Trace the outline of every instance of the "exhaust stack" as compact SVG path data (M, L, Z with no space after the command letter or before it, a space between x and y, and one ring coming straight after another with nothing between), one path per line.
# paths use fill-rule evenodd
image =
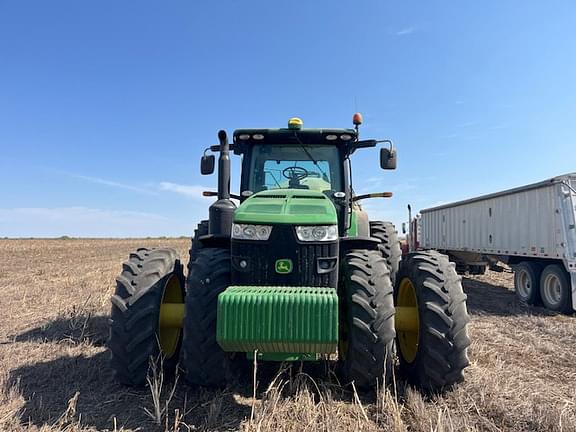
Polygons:
M219 130L218 135L220 149L218 177L218 200L226 199L230 199L230 168L229 145L226 132L225 130Z
M236 208L235 204L230 199L230 180L231 176L229 150L230 149L226 132L227 131L221 130L218 133L220 152L218 163L218 200L209 207L209 234L219 237L230 237L234 212Z

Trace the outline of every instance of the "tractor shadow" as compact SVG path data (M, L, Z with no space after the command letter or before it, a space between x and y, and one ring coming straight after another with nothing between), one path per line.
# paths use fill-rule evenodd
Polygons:
M108 336L107 317L97 316L80 319L82 325L77 328L77 318L70 320L60 318L46 324L11 337L12 342L38 342L41 349L45 349L49 358L54 351L64 354L53 360L23 365L9 372L6 389L17 388L25 402L20 414L22 427L33 425L40 428L45 425L63 428L67 425L79 420L82 427L104 430L124 429L135 430L165 430L155 424L144 409L154 412L153 402L149 388L130 388L117 383L109 366L110 353L104 348ZM174 377L165 376L161 400L163 408L174 386L176 389L167 409L168 424L174 424L175 409L183 416L181 420L195 430L237 430L242 421L250 417L250 404L241 401L249 401L250 387L243 388L241 383L227 389L211 390L193 387L186 384L181 375L176 382ZM72 410L69 401L76 399ZM73 415L64 416L66 412Z
M496 285L471 277L463 276L462 281L464 290L468 297L467 302L468 311L472 315L513 316L525 315L546 316L556 315L555 313L541 307L530 306L520 302L513 291L503 286Z
M90 314L70 317L60 317L49 322L15 335L7 337L16 342L47 342L64 343L62 342L77 343L83 342L99 347L105 345L108 337L108 317L100 315L91 315Z

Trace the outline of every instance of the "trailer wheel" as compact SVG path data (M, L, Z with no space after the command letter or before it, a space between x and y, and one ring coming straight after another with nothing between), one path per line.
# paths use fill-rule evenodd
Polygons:
M550 264L542 272L540 279L540 290L542 301L547 308L554 311L565 313L570 313L572 309L571 304L571 285L569 281L568 276L564 269L559 264Z
M540 303L540 277L542 270L541 266L537 262L523 261L514 267L514 285L516 294L520 301L530 305L536 305Z
M394 294L396 309L396 324L398 355L400 362L400 372L411 382L428 391L442 390L464 380L463 372L469 363L467 349L470 344L467 328L469 317L466 306L466 295L463 291L460 278L455 271L455 264L450 262L446 256L434 251L420 251L407 255L401 262Z

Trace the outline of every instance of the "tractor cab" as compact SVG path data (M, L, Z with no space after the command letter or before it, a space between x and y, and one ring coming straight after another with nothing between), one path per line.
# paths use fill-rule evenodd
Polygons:
M396 151L389 140L359 140L358 127L361 123L361 118L358 114L354 119L355 129L304 129L302 120L298 118L290 118L287 128L271 129L240 129L233 132L233 143L228 146L234 154L242 156L242 167L240 193L237 197L242 204L248 198L259 196L260 192L295 190L316 192L323 195L331 201L337 214L339 235L345 237L351 228L353 233L357 232L355 224L358 215L367 225L367 218L363 215L359 206L353 204L360 199L353 195L350 167L350 155L360 148L375 147L379 143L386 143L390 147L381 149L381 168L386 169L396 169ZM202 174L211 174L214 170L215 161L214 156L205 153L202 159ZM361 198L387 197L392 194L368 194ZM227 234L225 227L215 227L210 230L215 235L220 228ZM222 146L211 146L208 150L219 151ZM225 212L235 212L228 203ZM267 193L266 196L275 196Z

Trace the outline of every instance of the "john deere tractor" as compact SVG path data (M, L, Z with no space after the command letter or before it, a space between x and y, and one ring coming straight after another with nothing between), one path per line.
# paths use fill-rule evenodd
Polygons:
M193 238L186 272L174 249L137 249L124 264L112 302L110 346L112 353L112 366L119 381L133 386L145 383L150 358L161 355L168 370L179 363L189 383L205 386L223 386L234 374L238 363L256 357L258 361L333 361L345 384L353 381L358 388L368 388L389 381L395 363L408 380L426 390L442 389L461 381L468 362L467 308L460 280L448 258L434 251L420 251L402 256L394 225L388 222L370 220L359 201L390 196L387 192L356 195L352 187L351 155L359 150L380 146L380 168L387 170L396 168L397 153L390 140L359 140L360 114L354 115L354 129L305 129L300 119L292 118L285 129L237 129L230 144L225 131L218 132L219 144L206 149L201 161L201 174L213 174L216 157L210 152L218 153L218 191L203 193L218 198L209 208L209 219L199 223ZM242 170L239 195L230 194L230 152L241 157Z

